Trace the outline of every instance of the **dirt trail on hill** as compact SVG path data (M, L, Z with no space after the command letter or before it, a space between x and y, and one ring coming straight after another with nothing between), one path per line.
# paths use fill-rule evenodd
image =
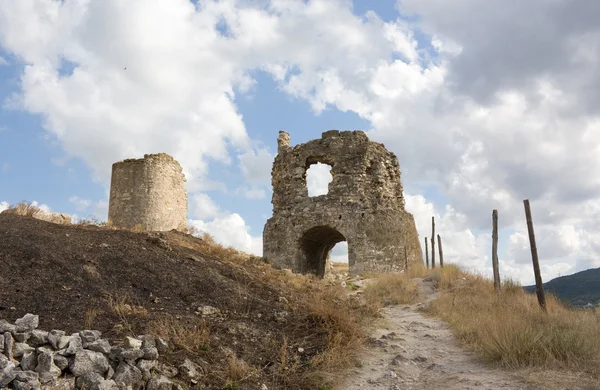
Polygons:
M425 317L418 311L436 296L431 282L418 280L420 290L426 298L423 302L412 305L402 305L387 307L382 310L387 320L383 328L375 329L371 334L371 346L362 358L362 367L355 369L340 388L345 390L388 389L445 389L449 390L482 389L534 389L529 385L525 384L509 372L487 367L475 358L473 353L459 347L447 324L441 320Z

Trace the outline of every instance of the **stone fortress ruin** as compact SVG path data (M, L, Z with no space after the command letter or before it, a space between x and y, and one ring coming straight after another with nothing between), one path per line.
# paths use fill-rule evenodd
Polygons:
M274 265L283 268L288 268L297 273L313 273L321 277L327 272L330 251L338 242L347 241L350 275L365 272L398 272L404 269L405 250L410 264L422 263L422 254L413 216L406 211L397 157L386 149L383 144L370 141L364 132L331 130L323 133L321 138L291 147L289 133L280 130L278 141L278 152L272 168L273 203L273 215L266 223L263 234L263 256ZM306 174L310 166L317 163L330 164L333 178L326 195L309 197L306 182Z
M186 231L188 206L186 189L184 184L186 180L179 163L169 155L164 153L157 154L147 154L141 159L128 159L114 163L112 169L108 219L109 224L119 227L149 231L168 231L174 229L182 231Z

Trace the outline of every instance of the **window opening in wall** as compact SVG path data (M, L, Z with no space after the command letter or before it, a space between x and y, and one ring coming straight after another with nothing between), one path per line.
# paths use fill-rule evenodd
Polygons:
M329 189L328 186L332 182L333 178L331 174L331 166L327 164L319 163L315 163L308 168L306 172L306 183L308 191L308 196L311 197L323 195L327 194Z

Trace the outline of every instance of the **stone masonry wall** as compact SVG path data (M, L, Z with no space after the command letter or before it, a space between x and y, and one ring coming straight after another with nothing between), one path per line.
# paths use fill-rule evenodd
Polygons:
M273 216L266 223L263 235L264 256L274 265L303 273L315 273L320 276L324 276L330 251L339 241L348 241L349 273L354 274L364 272L398 272L404 268L404 248L407 249L409 263L422 262L421 248L413 216L404 209L403 190L400 179L401 175L397 157L386 149L383 144L370 141L364 132L331 130L323 133L321 138L291 148L289 134L281 131L278 141L278 152L272 168L273 203ZM309 198L306 184L306 170L313 164L318 162L330 165L333 180L329 185L328 194Z
M128 159L113 164L112 171L108 221L114 226L132 229L138 227L147 231L166 231L174 229L182 231L186 229L188 208L187 201L187 196L184 183L186 181L179 163L167 154L162 153L158 154L146 154L143 159Z

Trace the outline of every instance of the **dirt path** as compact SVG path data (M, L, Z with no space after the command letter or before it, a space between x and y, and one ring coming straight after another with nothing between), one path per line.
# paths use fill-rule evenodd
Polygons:
M384 328L374 330L371 335L371 346L362 359L362 367L355 369L340 388L346 390L386 389L446 389L450 390L481 389L532 389L516 377L507 372L490 368L477 361L472 352L466 351L459 347L447 324L440 320L425 317L419 313L419 308L428 303L435 295L430 282L419 281L419 287L427 299L423 302L413 305L402 305L384 308L387 321Z

